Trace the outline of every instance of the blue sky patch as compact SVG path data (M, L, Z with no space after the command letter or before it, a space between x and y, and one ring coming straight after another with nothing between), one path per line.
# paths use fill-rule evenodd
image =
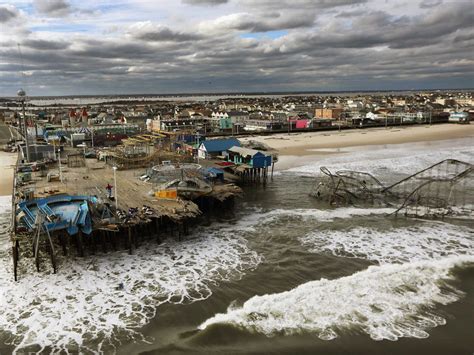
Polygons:
M247 38L258 39L267 38L276 39L284 36L288 34L288 31L284 30L280 30L282 31L271 31L263 32L249 33L245 33L240 35L241 38Z

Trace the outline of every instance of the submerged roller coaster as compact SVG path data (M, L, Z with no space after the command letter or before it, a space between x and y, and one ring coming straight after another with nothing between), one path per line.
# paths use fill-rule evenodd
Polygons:
M402 214L413 217L442 218L446 216L461 217L471 217L474 213L474 165L469 163L453 159L448 159L437 163L425 169L416 172L390 185L386 185L370 173L364 172L345 170L338 171L333 173L325 167L321 168L321 175L316 182L311 192L312 196L325 201L332 205L350 204L355 205L365 205L369 204L383 206L394 207L393 214Z

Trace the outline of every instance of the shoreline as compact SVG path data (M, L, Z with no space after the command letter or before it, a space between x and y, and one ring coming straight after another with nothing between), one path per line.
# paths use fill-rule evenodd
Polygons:
M14 167L16 163L17 153L0 152L0 168L2 171L2 175L0 178L0 196L11 196L13 191L13 185Z
M289 134L279 134L271 136L254 136L250 138L241 139L244 141L254 140L265 144L278 151L281 156L301 156L327 154L337 153L328 150L333 149L363 146L437 141L474 137L474 125L444 124L429 126L408 126L384 128L372 128L345 130L340 132L334 131L330 132L309 132ZM326 151L318 151L318 149L326 149Z

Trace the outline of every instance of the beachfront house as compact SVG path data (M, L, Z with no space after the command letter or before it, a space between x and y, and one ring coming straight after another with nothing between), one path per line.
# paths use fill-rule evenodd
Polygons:
M248 148L237 146L235 146L228 149L228 160L236 165L245 164L252 168L264 168L272 166L272 156L260 151Z
M219 157L225 157L228 155L227 150L235 146L236 147L240 147L241 145L239 141L235 138L229 138L227 139L221 139L207 140L201 143L198 150L198 157L201 159L213 159Z

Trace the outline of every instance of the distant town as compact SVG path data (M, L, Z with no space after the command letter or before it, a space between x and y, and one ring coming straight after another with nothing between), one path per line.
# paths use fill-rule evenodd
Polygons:
M283 96L279 95L246 95L215 98L211 96L199 97L178 97L106 97L99 98L86 97L54 99L50 98L33 98L25 102L28 129L42 139L53 136L59 136L68 139L74 134L75 143L80 144L84 142L92 144L92 132L96 133L95 144L116 145L131 134L161 131L176 132L185 130L199 134L201 140L207 136L230 135L243 135L257 132L264 133L294 131L423 123L457 122L462 123L468 122L474 116L474 100L472 91L446 92L435 91L430 92L386 93L360 93ZM18 100L10 98L0 101L0 119L8 124L20 125L19 117L22 104Z

